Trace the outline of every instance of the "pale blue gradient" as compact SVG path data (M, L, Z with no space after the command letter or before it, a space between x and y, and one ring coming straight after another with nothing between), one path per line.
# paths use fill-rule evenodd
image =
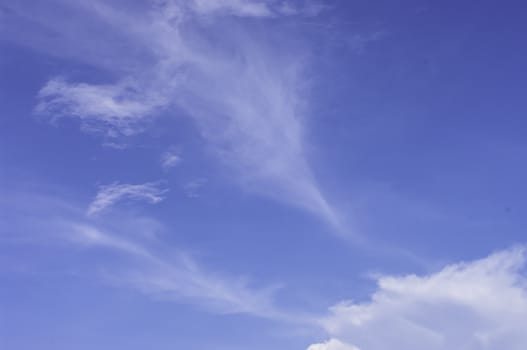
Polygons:
M40 349L216 349L302 349L331 337L321 323L329 307L344 300L367 301L377 289L371 275L431 274L452 262L473 260L525 242L526 213L527 89L526 5L519 1L458 1L449 3L428 1L148 1L46 1L0 1L0 348L13 350ZM90 210L93 200L112 185L126 191L99 210Z

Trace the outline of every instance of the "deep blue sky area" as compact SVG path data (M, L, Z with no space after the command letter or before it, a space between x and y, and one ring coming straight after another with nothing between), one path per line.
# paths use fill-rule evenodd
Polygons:
M0 1L0 348L14 350L45 349L383 350L389 348L412 350L522 350L526 348L527 296L525 229L527 222L527 99L526 5L519 1L395 1L248 0L34 1Z

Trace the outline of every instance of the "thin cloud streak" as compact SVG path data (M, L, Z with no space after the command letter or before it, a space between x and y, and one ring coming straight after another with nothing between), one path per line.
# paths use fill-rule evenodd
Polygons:
M93 216L106 210L120 201L125 200L136 200L145 201L149 203L154 204L161 202L164 198L163 196L168 190L159 188L159 183L131 184L121 184L116 182L108 185L100 186L99 190L93 201L89 206L87 213L88 216Z
M68 234L64 236L70 242L93 248L99 247L108 249L113 252L122 254L136 260L137 264L133 267L123 269L109 275L112 283L130 287L156 298L178 301L189 301L197 305L201 305L209 311L230 314L238 313L286 321L290 318L287 314L277 309L274 305L274 292L277 287L269 287L261 289L250 288L245 280L229 278L204 270L199 264L186 254L182 253L173 254L167 257L148 249L145 246L104 231L90 224L70 223L63 223Z

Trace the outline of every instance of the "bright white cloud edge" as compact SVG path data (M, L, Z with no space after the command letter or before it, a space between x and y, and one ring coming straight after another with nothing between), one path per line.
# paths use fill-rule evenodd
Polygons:
M527 348L527 334L525 326L527 322L526 248L522 246L493 254L484 259L450 265L436 273L423 276L410 275L402 276L383 276L378 278L378 288L369 302L357 303L350 301L342 302L331 308L331 315L321 320L321 324L328 333L332 340L325 343L315 344L307 349L312 350L354 349L353 346L363 350L403 349L408 350L440 350L453 349L476 350L521 350Z
M145 201L149 203L154 204L161 202L164 198L164 195L168 190L160 188L159 183L149 182L151 183L137 184L123 184L116 182L111 184L100 186L97 195L89 206L87 213L88 216L93 216L107 210L118 202L125 200Z
M360 350L352 345L346 344L336 339L331 339L326 342L317 344L310 345L307 350Z

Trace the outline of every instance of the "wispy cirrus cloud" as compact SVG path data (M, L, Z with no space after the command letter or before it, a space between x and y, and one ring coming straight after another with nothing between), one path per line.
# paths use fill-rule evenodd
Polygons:
M168 190L160 188L158 183L132 184L123 184L116 182L111 184L100 186L97 194L87 210L87 215L92 216L106 210L118 202L124 200L134 200L145 201L152 204L159 203L164 199L164 195Z
M188 2L190 8L197 13L203 15L230 15L242 17L258 17L263 18L268 17L291 16L315 16L329 7L322 2L314 0L294 1L295 0L284 1L274 0L276 1L262 0L258 1L252 0L193 0Z
M339 217L321 189L314 174L306 145L307 123L309 116L309 89L308 56L294 36L288 38L287 32L262 34L258 29L258 22L270 16L294 18L303 7L295 3L295 11L286 14L279 9L293 6L290 2L226 0L222 1L197 0L190 2L176 1L154 2L148 15L119 11L109 3L94 2L83 11L119 33L108 37L124 37L147 54L148 60L139 59L123 74L121 67L115 69L116 76L122 76L113 83L100 85L66 81L60 78L51 79L40 91L37 111L52 115L79 118L86 129L105 133L109 136L130 135L139 131L163 110L167 114L182 111L194 120L210 149L229 173L228 178L235 181L245 190L265 196L308 210L336 227L340 225ZM249 21L235 20L239 16L248 17ZM85 42L93 39L89 35L83 34ZM306 2L305 9L313 7L313 2ZM291 45L284 45L284 40L289 40ZM100 52L101 60L107 52Z
M442 350L446 349L495 350L503 349L520 350L527 346L527 337L524 324L527 319L527 276L525 272L527 257L525 246L496 253L484 259L466 263L452 264L436 273L425 276L408 275L404 276L383 276L378 279L378 290L371 296L371 301L362 303L343 302L331 308L331 315L320 322L333 339L327 343L315 344L308 350L354 349L353 345L362 350L382 350L390 348L413 350Z
M184 302L190 302L204 307L211 312L226 313L241 313L261 317L287 320L288 316L274 306L273 294L276 287L268 287L260 289L251 288L246 280L239 278L231 278L206 270L187 254L180 252L166 256L141 244L108 232L87 223L66 222L62 224L68 234L64 236L68 241L88 247L95 248L104 248L136 260L136 264L129 268L120 269L114 273L108 273L112 283L133 288L152 297Z
M99 266L104 268L104 273L94 276L104 283L111 285L134 290L149 298L196 306L209 313L244 314L281 321L291 321L291 316L275 304L277 285L264 285L252 282L249 278L222 272L217 269L212 269L197 261L189 254L178 247L159 240L159 235L168 229L159 222L146 216L107 215L103 223L85 216L82 206L68 199L44 194L18 192L12 193L6 190L0 200L0 210L5 214L5 225L0 225L0 238L5 246L16 246L18 252L23 246L38 245L46 252L54 251L54 264L68 266L72 263L67 258L73 247L76 256L81 255L80 247L87 256L94 255ZM84 274L87 278L95 272L91 263L87 270L76 265L76 273ZM43 254L32 261L37 263L40 258L46 258L50 254ZM23 255L13 259L23 259Z

